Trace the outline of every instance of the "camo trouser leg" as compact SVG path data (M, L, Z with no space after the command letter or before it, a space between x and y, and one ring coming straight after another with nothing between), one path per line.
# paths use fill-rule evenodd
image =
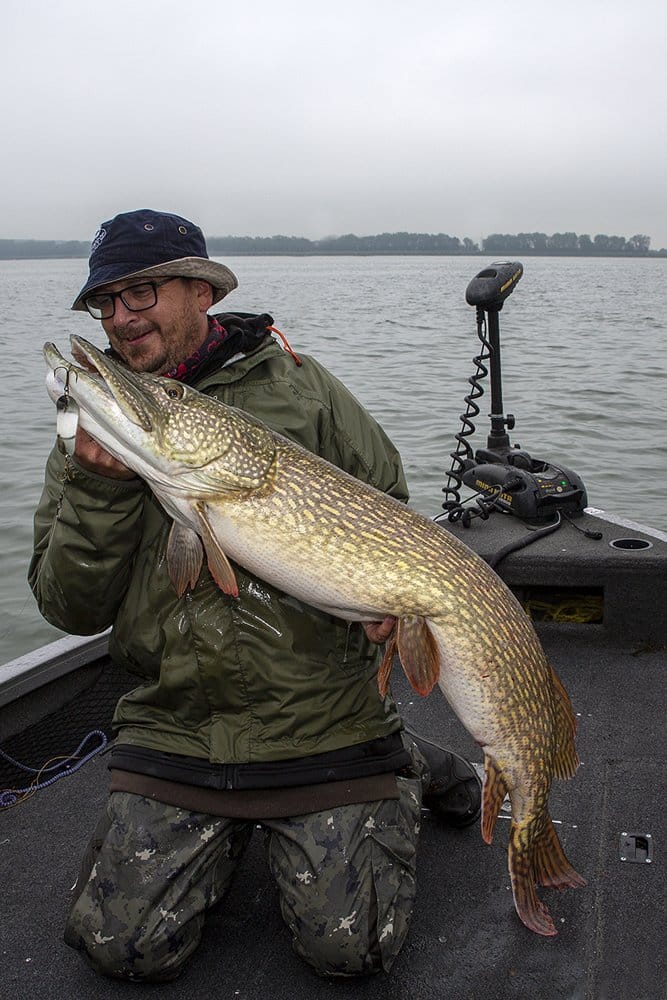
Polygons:
M97 972L120 979L159 981L175 978L200 942L206 910L223 898L256 824L189 812L125 792L111 794L106 815L97 829L83 863L65 931L65 942L84 953ZM288 819L265 820L271 869L279 887L283 915L292 933L295 950L322 975L356 975L390 968L406 936L415 894L415 858L420 816L421 786L417 779L398 778L400 798L348 806Z
M186 811L129 793L116 792L110 796L106 814L101 820L85 856L65 930L65 943L83 952L95 970L109 976L133 980L168 980L176 977L200 941L206 910L220 900L231 882L237 864L250 839L254 824Z
M415 779L398 778L400 799L350 805L286 820L267 820L270 867L280 889L282 914L292 933L294 948L319 974L330 976L348 976L389 971L405 940L416 892L415 868L421 806L421 782Z

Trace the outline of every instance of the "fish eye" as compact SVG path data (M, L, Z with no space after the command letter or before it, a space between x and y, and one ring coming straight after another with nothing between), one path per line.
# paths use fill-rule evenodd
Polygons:
M180 399L183 397L184 393L182 386L176 384L172 384L172 385L165 389L165 393L172 399Z

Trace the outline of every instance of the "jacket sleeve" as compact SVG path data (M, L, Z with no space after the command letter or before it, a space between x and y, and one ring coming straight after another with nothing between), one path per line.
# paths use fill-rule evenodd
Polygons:
M44 618L59 629L75 634L97 634L112 624L127 589L134 555L140 540L145 489L141 480L120 481L92 474L54 448L47 462L44 489L34 517L34 552L29 569L28 580Z

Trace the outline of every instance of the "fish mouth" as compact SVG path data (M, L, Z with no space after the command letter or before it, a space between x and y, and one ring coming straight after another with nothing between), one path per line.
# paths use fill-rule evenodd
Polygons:
M54 401L61 395L70 392L75 399L81 394L100 416L99 410L108 411L109 405L115 402L126 419L148 433L152 432L159 412L144 383L153 377L133 372L123 364L110 359L94 345L79 336L71 335L70 340L72 357L77 364L66 360L52 343L45 344L43 350L44 357L51 371L47 377L47 388Z

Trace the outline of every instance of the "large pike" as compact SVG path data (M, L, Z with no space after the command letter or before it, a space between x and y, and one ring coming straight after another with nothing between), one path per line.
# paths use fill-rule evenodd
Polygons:
M426 696L436 682L485 755L482 826L483 839L489 844L504 796L509 793L512 809L508 861L516 910L526 926L541 935L557 933L547 909L537 896L535 886L576 887L585 884L566 859L547 809L552 777L571 778L579 764L574 744L575 720L569 698L549 664L527 615L507 588L486 563L449 532L390 497L361 482L266 427L251 416L170 379L132 372L80 338L72 337L72 353L85 369L65 360L51 343L44 346L49 394L64 408L72 397L78 405L81 426L108 451L144 479L173 521L167 552L170 576L179 595L197 582L205 551L210 572L224 593L238 594L231 560L304 602L348 621L372 621L393 615L399 620L380 669L379 686L385 692L395 651L414 689Z

